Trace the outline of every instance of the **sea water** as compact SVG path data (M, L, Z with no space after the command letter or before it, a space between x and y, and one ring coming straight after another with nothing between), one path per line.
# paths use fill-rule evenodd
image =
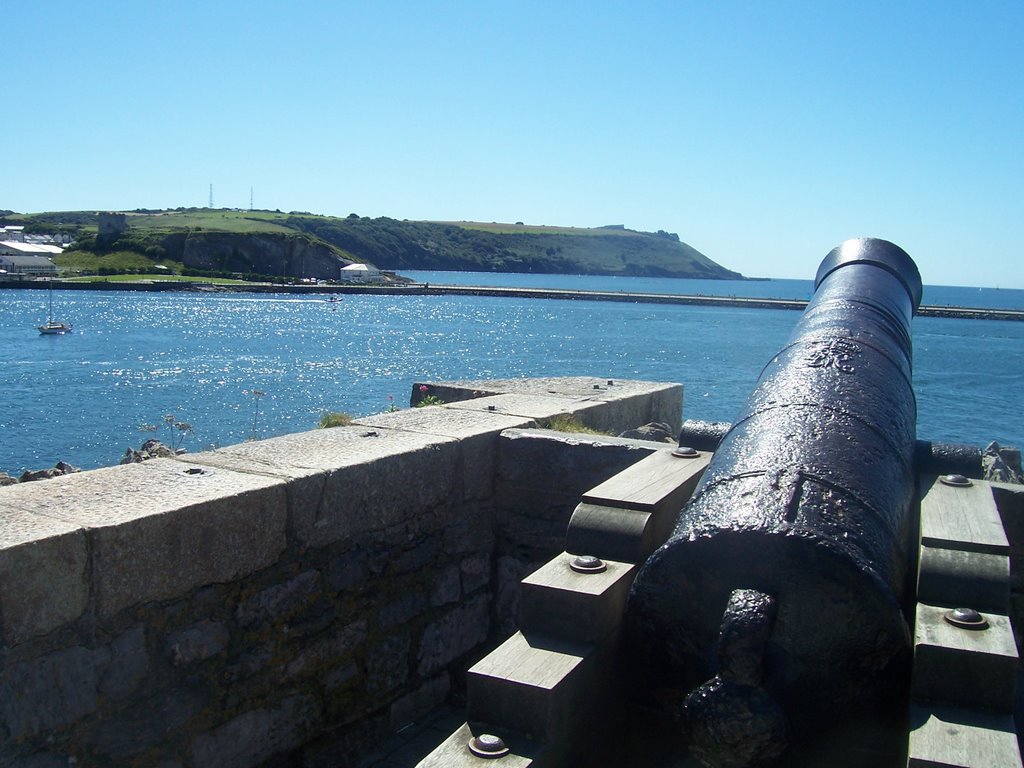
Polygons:
M54 293L54 317L76 324L74 334L42 337L35 328L47 318L44 292L0 289L0 470L15 474L65 461L84 469L110 465L152 435L169 442L164 417L191 424L182 446L191 451L315 428L323 412L338 411L360 416L407 405L414 381L574 375L684 383L684 417L728 422L737 414L762 368L787 339L800 316L798 311L486 297L348 295L336 303L324 296L76 291ZM918 434L922 439L983 445L992 440L1019 447L1024 441L1024 419L1018 401L1024 374L1024 322L917 318L914 322L914 375L918 406ZM810 281L697 281L664 279L446 273L409 273L425 282L808 299ZM927 287L924 303L1024 309L1024 292Z

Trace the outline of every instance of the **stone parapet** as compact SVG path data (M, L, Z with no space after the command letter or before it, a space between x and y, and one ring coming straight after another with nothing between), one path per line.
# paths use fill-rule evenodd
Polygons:
M455 404L367 416L345 426L0 488L0 765L258 766L274 758L313 768L353 764L357 755L446 698L466 667L509 621L510 599L498 600L509 573L523 574L562 549L545 531L563 530L580 493L647 455L657 445L598 436L573 436L534 429L552 412L622 431L656 419L678 425L682 401L681 386L578 379L511 382L484 397L477 383L449 389L467 395Z

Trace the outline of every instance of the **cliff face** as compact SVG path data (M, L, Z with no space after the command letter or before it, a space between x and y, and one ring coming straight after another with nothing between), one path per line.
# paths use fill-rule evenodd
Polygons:
M168 250L180 252L183 265L196 269L277 275L309 277L317 279L338 280L340 269L353 262L342 257L338 251L323 243L319 243L303 237L265 233L255 234L217 233L195 232L169 236Z
M442 270L743 279L741 275L708 258L672 233L634 231L621 225L585 228L496 223L408 221L385 217L371 218L351 214L343 218L300 212L180 209L162 211L138 210L127 213L112 233L93 234L87 227L97 226L97 215L77 212L16 217L18 224L75 232L77 249L102 256L120 251L134 253L151 260L167 258L195 269L337 280L340 268L355 261L369 263L386 270Z
M373 219L352 215L344 219L322 217L290 216L284 222L287 226L312 235L380 268L395 270L405 269L647 276L735 279L743 276L721 266L668 232L644 233L617 227L570 231L532 227L507 227L504 232L453 223L399 221L385 217Z

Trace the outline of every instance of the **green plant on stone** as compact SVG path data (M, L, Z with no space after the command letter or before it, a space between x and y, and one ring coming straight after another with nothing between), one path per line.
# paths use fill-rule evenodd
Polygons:
M322 429L335 427L348 426L352 423L353 419L350 414L342 412L326 412L321 415L317 426Z
M418 389L421 394L420 400L415 404L417 408L423 407L444 405L445 401L438 396L433 394L429 394L429 386L421 384Z
M563 432L587 434L613 434L586 426L576 415L570 414L559 414L551 418L540 421L541 427L555 431Z

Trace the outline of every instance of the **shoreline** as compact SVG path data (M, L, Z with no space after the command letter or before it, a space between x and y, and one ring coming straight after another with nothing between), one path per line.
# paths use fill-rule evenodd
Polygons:
M602 301L770 309L802 310L808 305L806 300L642 293L559 289L447 285L408 283L386 285L279 285L267 283L235 284L213 284L166 280L146 281L102 281L78 282L56 280L51 283L55 290L123 290L153 292L236 293L287 293L304 295L365 294L373 295L454 296L478 296L504 298ZM916 316L1013 321L1024 321L1024 310L939 306L919 306ZM51 284L48 279L0 281L0 288L47 290Z

